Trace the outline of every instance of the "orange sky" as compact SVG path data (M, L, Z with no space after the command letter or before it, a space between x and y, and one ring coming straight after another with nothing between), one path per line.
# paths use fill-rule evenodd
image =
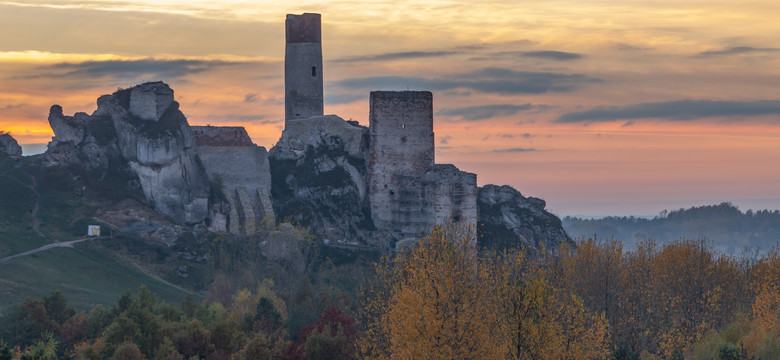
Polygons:
M487 4L460 0L356 1L325 1L314 5L301 1L242 1L42 0L0 1L0 129L10 131L23 144L47 143L52 135L46 119L50 105L61 104L66 114L94 111L96 97L146 81L161 80L170 84L191 124L245 125L255 142L270 149L281 134L283 111L284 16L288 13L317 12L322 13L326 111L367 124L369 90L433 90L438 163L452 162L462 169L478 173L479 183L510 184L526 195L544 198L552 211L560 215L654 215L662 210L731 201L742 209L780 209L780 3L774 1L744 1L732 4L712 0L652 1L623 0L493 1Z

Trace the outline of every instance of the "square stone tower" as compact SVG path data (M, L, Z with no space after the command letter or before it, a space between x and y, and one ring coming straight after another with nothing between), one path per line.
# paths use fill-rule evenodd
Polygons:
M323 96L322 57L321 34L321 15L314 13L305 13L301 15L288 14L286 18L285 81L285 120L310 118L324 115Z
M372 91L370 95L370 110L369 121L370 148L368 164L369 198L373 220L377 228L398 230L406 236L415 236L429 230L433 215L431 205L425 194L425 187L418 180L434 167L434 145L432 93L428 91Z
M435 164L432 93L428 91L373 91L370 95L370 146L368 162L368 179L369 199L372 219L377 229L398 232L402 238L412 238L429 233L436 224L456 223L475 226L477 217L477 175L461 171L451 164Z

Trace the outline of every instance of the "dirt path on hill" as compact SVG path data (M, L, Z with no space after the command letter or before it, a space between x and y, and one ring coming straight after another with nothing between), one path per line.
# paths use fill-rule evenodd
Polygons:
M27 251L9 256L8 257L0 258L0 264L4 263L15 258L22 257L54 248L63 247L73 247L74 244L85 241L91 239L97 239L95 238L82 238L78 239L64 242L57 242L45 245L38 248Z
M57 242L45 245L35 249L16 254L6 257L0 259L0 264L1 264L16 258L26 256L54 248L64 247L68 247L72 248L74 244L89 240L98 239L98 237L87 237L64 242ZM171 287L175 288L183 292L196 296L201 296L196 293L169 282L150 272L132 260L127 258L120 258L129 264L145 275Z
M119 257L125 261L132 266L145 275L150 277L162 283L191 295L198 296L202 296L192 291L191 291L169 282L162 278L149 271L131 259L124 257Z

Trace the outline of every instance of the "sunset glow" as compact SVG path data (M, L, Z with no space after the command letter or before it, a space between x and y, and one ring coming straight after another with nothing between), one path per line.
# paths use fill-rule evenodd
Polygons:
M326 1L315 4L302 1L249 1L31 0L0 2L0 130L9 131L22 144L45 144L53 135L46 120L51 104L61 104L66 114L95 111L97 97L147 81L161 80L171 85L191 125L245 125L255 143L270 149L281 135L284 112L284 18L286 13L321 12L326 112L368 125L368 95L371 90L433 90L437 161L477 173L479 184L511 184L525 195L543 198L557 215L653 215L663 210L729 201L743 209L780 209L780 21L779 1L718 2L713 0L667 1L565 0L538 2L501 0L484 4L462 0Z

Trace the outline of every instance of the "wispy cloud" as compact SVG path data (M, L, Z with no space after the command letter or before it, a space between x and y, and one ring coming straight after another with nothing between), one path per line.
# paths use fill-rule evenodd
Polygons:
M324 97L324 101L326 104L333 105L347 104L362 100L366 100L368 98L368 94L363 92L358 93L341 92L337 90L335 91L330 91L325 93Z
M688 100L648 103L643 103L619 107L618 106L598 107L589 110L564 114L555 121L561 123L592 122L605 122L623 120L646 119L662 119L674 121L688 121L702 118L725 117L746 117L768 115L780 115L780 100L736 101Z
M266 124L275 124L281 120L267 119L265 115L257 115L235 114L209 114L204 118L212 123L243 123Z
M246 94L244 98L244 102L248 103L252 103L257 102L257 93L248 93L250 94Z
M374 89L397 90L410 89L447 90L461 88L488 93L509 94L538 94L550 92L566 92L575 90L589 84L603 82L603 80L580 74L568 74L545 72L532 72L518 71L502 68L486 68L472 72L443 76L437 79L418 77L394 76L386 76L355 78L349 78L336 82L337 85L349 88L362 89Z
M753 53L760 53L773 52L780 51L780 49L776 48L760 48L744 46L740 46L738 47L731 47L723 49L701 52L696 55L698 57L706 57L719 56L740 54Z
M538 149L532 148L526 148L516 147L518 148L514 148L498 149L492 150L492 152L501 153L515 153L528 152L532 152L539 151Z
M459 51L410 51L406 52L398 52L361 56L331 60L334 62L348 62L371 61L383 61L394 60L409 59L435 57L441 57L459 54Z
M219 67L235 65L246 63L215 60L193 60L185 59L163 60L150 58L135 60L120 60L90 61L73 63L69 62L40 67L46 73L35 77L43 77L78 78L93 77L123 79L129 79L144 76L160 79L176 79L188 75L200 73Z
M523 52L522 55L526 57L531 57L562 61L571 60L575 60L583 58L583 55L576 53L567 52L559 51L546 50L542 51L535 51Z
M455 118L460 121L476 121L494 118L501 116L508 116L513 115L521 111L525 111L537 109L545 109L550 107L543 105L524 104L520 105L508 104L495 104L491 105L486 105L455 108L444 108L438 111L436 115L445 116Z

